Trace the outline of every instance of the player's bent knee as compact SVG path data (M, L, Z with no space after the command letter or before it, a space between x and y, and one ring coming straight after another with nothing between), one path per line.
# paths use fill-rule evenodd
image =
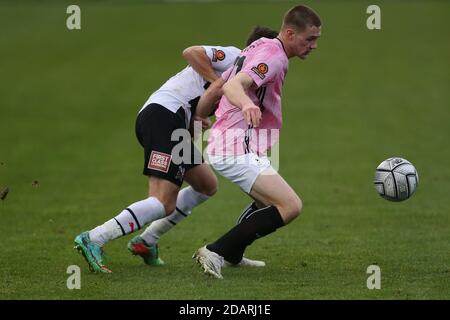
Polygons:
M302 200L297 196L295 200L294 201L294 205L293 209L294 215L295 217L299 216L302 210L303 206Z
M217 182L217 178L214 177L214 181L213 179L208 185L206 189L203 193L204 194L211 197L212 196L217 192L218 185Z
M199 185L191 186L195 189L194 190L200 193L210 197L214 195L217 191L217 178L214 176L207 179L206 179Z
M217 185L216 187L208 189L209 190L204 190L206 191L201 193L210 197L214 195L215 195L215 194L217 191Z
M201 190L195 190L200 193L201 193L210 197L214 195L217 191L217 180L212 180L214 181L210 181L202 186Z
M303 204L302 203L301 199L296 195L291 197L282 204L279 209L285 223L287 224L289 223L297 217L298 217L302 209Z

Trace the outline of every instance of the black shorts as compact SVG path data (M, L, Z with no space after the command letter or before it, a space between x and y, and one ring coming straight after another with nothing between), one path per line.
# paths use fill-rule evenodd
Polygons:
M203 159L201 153L194 145L191 139L188 140L181 137L174 141L171 140L173 131L179 129L186 130L184 133L187 134L186 124L186 116L183 107L180 107L176 114L158 104L150 104L139 113L136 122L135 130L137 138L144 149L144 165L143 174L149 176L155 176L170 181L179 186L181 186L183 182L185 172L202 163Z

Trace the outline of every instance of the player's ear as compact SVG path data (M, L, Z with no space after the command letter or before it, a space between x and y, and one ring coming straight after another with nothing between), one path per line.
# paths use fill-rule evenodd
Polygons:
M287 27L284 32L287 38L287 39L292 40L295 35L295 30L289 27Z

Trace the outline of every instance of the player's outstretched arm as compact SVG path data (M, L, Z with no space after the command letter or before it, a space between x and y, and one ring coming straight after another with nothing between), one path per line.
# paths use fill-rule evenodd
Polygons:
M222 87L225 82L222 78L219 78L210 85L208 89L204 92L199 101L197 106L195 115L201 118L206 118L212 114L215 111L217 103L222 96L223 92Z
M207 81L212 83L218 78L213 69L212 64L209 58L206 53L205 49L201 46L192 46L185 49L182 54L184 59L188 62L191 67Z
M261 112L259 107L255 105L252 101L248 96L245 91L253 85L254 83L253 79L246 73L241 72L224 84L223 88L224 94L231 104L241 109L245 120L247 121L248 125L253 125L253 127L258 127L261 119Z

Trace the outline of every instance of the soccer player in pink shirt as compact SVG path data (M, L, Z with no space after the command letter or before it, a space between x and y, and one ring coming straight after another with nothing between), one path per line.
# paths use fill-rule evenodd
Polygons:
M236 264L242 260L245 249L257 239L264 236L289 223L298 216L302 208L302 202L297 194L272 166L266 155L268 150L278 141L278 134L282 124L281 99L282 85L288 69L288 60L294 56L304 60L310 52L317 48L317 41L321 34L321 22L319 16L310 8L300 5L291 9L285 14L281 30L277 38L273 39L262 38L249 45L236 60L234 66L223 73L221 78L214 82L201 98L197 110L197 117L204 118L209 114L214 102L223 94L216 112L217 120L212 128L208 148L209 161L216 171L242 188L254 201L242 214L238 224L217 240L197 250L193 257L201 266L204 272L218 278L222 278L221 269L226 262Z

